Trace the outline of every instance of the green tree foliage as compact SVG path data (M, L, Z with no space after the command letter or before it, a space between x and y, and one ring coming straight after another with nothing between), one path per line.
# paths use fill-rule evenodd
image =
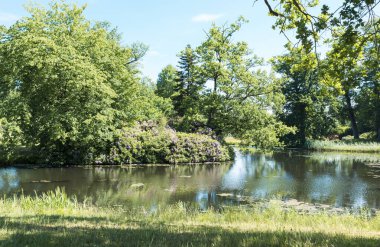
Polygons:
M295 134L290 134L285 136L285 142L289 145L299 147L304 147L307 139L318 139L333 134L337 123L336 117L337 111L336 106L338 103L333 93L319 79L317 68L318 64L314 53L306 54L302 47L294 48L288 45L290 52L286 55L275 57L272 61L274 69L283 76L284 82L282 86L282 91L285 96L286 104L285 102L284 111L279 114L281 120L287 125L297 127Z
M358 112L359 118L366 120L359 123L361 128L365 131L375 131L377 140L380 141L380 23L370 27L372 35L368 38L366 43L364 47L364 60L363 64L365 71L364 79L360 86L360 90L358 96L356 100L358 104Z
M175 87L175 92L172 96L173 104L177 116L176 125L177 129L187 132L193 132L204 126L205 122L204 118L200 113L201 101L202 97L201 92L206 82L201 73L201 70L199 66L200 61L197 53L188 45L184 50L179 53L178 72L178 82Z
M171 98L175 92L179 79L178 78L178 73L177 69L173 66L172 65L168 65L159 73L156 87L157 87L156 91L157 95L158 95L164 98Z
M377 88L370 77L377 73L372 70L379 67L378 63L380 50L375 38L379 31L378 27L380 22L375 12L375 8L380 2L376 0L342 0L334 10L328 3L322 5L318 0L303 1L299 0L290 1L282 0L276 0L272 2L264 0L270 14L276 18L274 28L278 29L290 40L294 38L298 41L292 43L301 45L307 54L313 51L316 55L319 45L327 41L331 46L327 54L327 59L318 67L319 73L323 78L323 82L340 93L343 99L346 118L349 120L354 138L358 140L360 132L359 126L365 128L365 118L357 120L357 115L363 116L364 110L373 109L372 116L378 117L376 105L372 100L366 107L362 98L368 96L368 92L375 95ZM380 122L380 116L378 120L374 119L373 129L380 134L377 122ZM295 30L295 37L287 35L289 30ZM371 40L374 48L369 53ZM357 94L362 95L356 99Z
M357 119L353 103L354 92L358 87L363 79L364 73L365 73L364 68L361 64L363 59L364 42L363 37L358 34L351 36L347 42L347 36L338 33L337 36L333 40L332 49L328 52L326 60L326 65L323 70L324 82L337 90L343 95L348 117L350 121L354 139L359 139L359 130L357 124Z
M246 42L233 42L232 37L238 31L246 20L244 18L240 18L229 26L218 27L214 25L207 34L207 39L197 50L201 59L201 66L204 77L212 84L211 89L206 94L206 100L203 108L207 117L207 126L211 128L216 134L221 136L232 135L242 139L245 143L254 145L265 149L280 145L279 137L293 130L276 120L274 116L277 111L281 109L284 98L280 90L281 86L280 82L273 74L269 74L258 68L263 64L263 60L253 55Z
M165 107L163 102L141 84L135 64L146 51L146 47L140 44L124 47L120 45L120 37L115 29L110 29L108 24L102 23L93 24L85 19L83 12L86 8L53 1L48 9L31 6L27 8L31 16L23 18L7 30L2 29L0 41L0 57L2 61L0 79L1 115L19 127L24 137L23 144L34 149L38 154L40 161L53 161L70 163L91 162L98 154L107 152L113 142L115 133L124 126L140 120L161 118L163 114L157 105Z
M279 138L293 130L275 119L275 113L281 109L284 98L281 92L281 83L273 74L269 74L258 68L263 64L263 60L253 55L246 42L233 42L232 38L246 20L240 17L236 22L228 26L220 26L213 25L207 33L207 39L194 50L188 46L180 55L180 60L178 68L179 74L179 81L173 97L173 104L179 116L183 118L181 130L190 131L210 131L220 138L230 135L240 138L247 144L252 144L265 149L281 145Z
M376 25L380 22L376 18L375 8L380 2L379 0L341 0L337 8L333 8L327 3L322 5L319 0L294 0L290 1L286 0L263 0L269 10L269 14L275 17L276 21L273 27L278 29L284 34L290 30L294 30L296 34L295 38L300 41L300 44L309 52L313 50L316 52L319 42L324 41L324 37L330 37L325 33L330 31L331 37L334 33L336 28L343 30L343 35L347 40L361 28L369 23L372 27ZM371 34L365 31L366 36Z

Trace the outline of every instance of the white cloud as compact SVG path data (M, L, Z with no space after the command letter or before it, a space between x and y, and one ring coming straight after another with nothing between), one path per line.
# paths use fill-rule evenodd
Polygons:
M20 17L16 15L10 13L0 12L0 23L8 24L13 22L17 21Z
M214 21L222 17L224 15L220 14L200 14L198 15L197 15L193 17L192 16L192 21L195 22L207 22Z

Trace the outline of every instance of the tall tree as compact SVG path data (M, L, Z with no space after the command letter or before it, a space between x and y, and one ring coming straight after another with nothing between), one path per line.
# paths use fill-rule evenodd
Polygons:
M125 125L144 117L145 113L139 106L142 102L135 96L144 94L135 64L144 51L144 46L124 47L120 45L118 35L103 24L88 22L84 16L85 6L80 7L59 1L50 3L49 9L29 6L30 16L22 19L5 31L1 32L0 43L0 58L7 63L1 63L1 80L0 90L1 100L19 106L8 109L2 108L1 113L6 117L12 115L25 136L25 144L34 149L42 161L56 161L70 163L92 161L99 153L105 153L113 141L115 132ZM145 98L152 100L154 93Z
M176 68L170 65L165 67L158 76L156 94L165 98L170 98L172 102L174 110L174 116L172 114L170 123L178 130L188 132L193 132L200 131L201 128L205 126L205 119L200 110L202 97L202 90L204 90L205 84L205 80L201 73L201 70L199 64L199 58L196 52L192 49L190 45L187 45L185 49L178 54L179 61Z
M326 62L327 62L323 72L324 80L326 84L331 86L343 95L348 117L350 121L353 135L355 139L359 139L359 131L355 112L353 99L355 91L359 86L363 78L365 71L362 65L364 48L365 42L365 38L358 33L352 33L351 36L346 36L344 32L340 33L337 29L336 34L339 37L334 37L333 41L332 48L327 54Z
M358 107L360 111L359 113L364 121L363 122L364 127L367 131L371 130L376 133L376 139L380 142L380 23L374 26L371 25L364 27L372 29L371 33L373 34L366 41L364 49L364 60L363 64L365 71L363 81L360 86L360 89L358 101Z
M293 38L287 35L287 30L294 30L297 32L294 38L298 41L293 43L302 45L307 53L314 51L317 55L317 50L320 44L329 39L332 40L332 48L328 55L329 59L328 66L330 84L336 84L337 88L343 95L353 134L357 140L359 137L359 131L357 121L355 114L355 104L353 100L354 94L360 83L361 71L360 60L363 55L363 48L366 42L373 34L375 29L370 27L376 27L380 22L376 17L375 8L380 2L379 0L342 0L336 9L332 9L328 4L321 5L319 1L312 0L308 1L295 0L291 1L275 0L276 9L274 4L266 0L264 1L268 8L270 15L275 16L276 20L274 27L280 30L289 40ZM368 26L371 28L362 28Z
M198 67L199 62L198 57L195 51L194 51L189 44L184 50L180 52L179 56L178 69L178 79L179 83L177 84L176 91L175 95L173 96L173 100L175 108L180 116L184 116L186 110L195 106L199 99L201 89L202 90L205 83L200 73L199 66Z
M313 139L317 139L332 133L336 124L334 108L335 98L336 94L330 91L325 85L320 82L317 69L317 62L315 53L307 54L302 47L294 47L288 44L289 53L285 55L273 58L272 63L275 70L283 76L282 92L285 96L285 100L284 111L279 114L282 121L287 125L297 127L296 133L287 135L285 138L287 145L301 147L305 145L307 138Z
M159 73L156 85L156 91L157 95L158 95L165 98L171 98L175 92L176 87L177 89L177 85L179 82L178 73L179 73L175 67L171 65L168 65Z
M280 91L280 83L273 75L269 75L257 67L263 65L263 60L252 54L246 42L233 42L232 37L241 27L246 21L244 18L240 18L235 22L228 26L223 26L219 27L214 24L207 34L207 40L200 45L197 49L200 58L202 74L210 86L209 90L205 93L205 100L203 104L203 111L205 116L207 116L207 126L213 130L220 137L230 134L243 139L248 143L265 148L271 147L280 143L278 137L291 130L275 120L273 113L281 108L283 97Z

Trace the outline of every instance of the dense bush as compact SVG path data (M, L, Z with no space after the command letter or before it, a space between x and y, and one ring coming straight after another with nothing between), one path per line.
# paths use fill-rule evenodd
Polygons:
M99 162L116 163L189 163L212 162L219 162L231 160L233 156L233 152L228 148L223 146L216 140L207 135L176 132L172 129L161 124L161 126L150 121L138 124L133 127L123 129L120 133L119 137L111 151L110 155L99 160Z
M214 162L230 160L232 156L230 149L221 145L218 141L206 135L196 134L178 133L177 138L172 147L172 153L168 157L168 161L171 163L184 163L191 162L189 163L208 162Z
M16 147L21 145L22 140L22 134L20 129L14 122L10 122L8 121L4 118L0 118L0 159L7 160L14 158L14 155Z
M360 134L359 138L361 139L368 140L375 140L376 138L376 132L372 131L371 132L367 132Z

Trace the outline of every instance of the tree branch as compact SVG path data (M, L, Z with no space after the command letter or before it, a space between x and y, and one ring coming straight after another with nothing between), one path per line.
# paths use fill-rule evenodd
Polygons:
M264 0L265 3L268 8L268 9L271 15L272 14L273 16L280 17L285 17L284 15L278 12L273 10L271 6L268 2L267 0Z

